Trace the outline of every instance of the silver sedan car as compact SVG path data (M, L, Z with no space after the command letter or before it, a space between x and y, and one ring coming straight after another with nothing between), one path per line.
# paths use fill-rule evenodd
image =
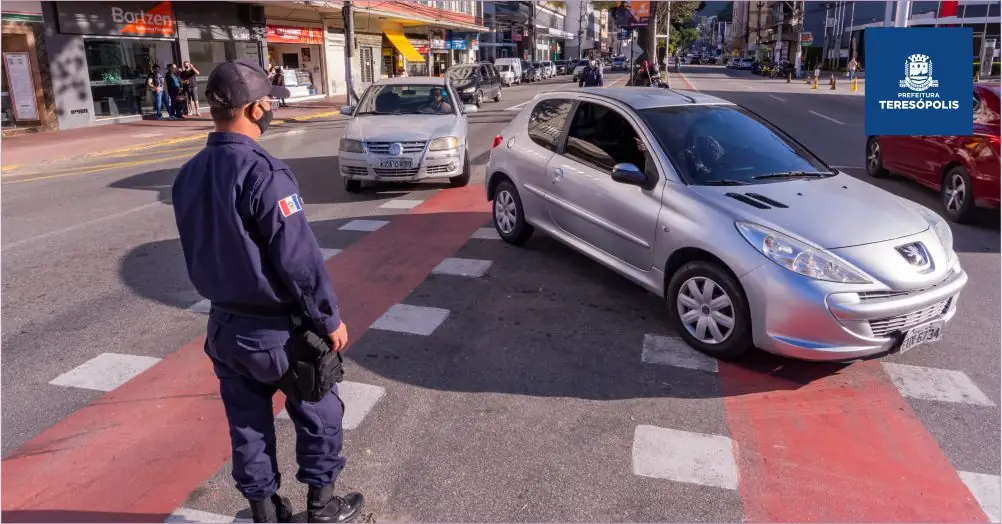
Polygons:
M357 107L345 106L340 109L343 114L351 115L339 147L338 158L345 189L350 192L359 191L363 181L380 182L412 182L447 179L453 187L465 186L469 182L471 174L467 132L468 128L467 114L477 112L476 106L463 104L448 78L422 77L405 77L382 80L370 86L362 96Z
M487 170L486 195L492 203L494 226L503 240L521 246L537 228L666 299L669 324L691 347L721 359L735 358L753 347L799 359L842 361L903 351L941 339L944 326L955 314L959 295L968 280L954 251L951 229L937 213L833 169L795 140L749 110L701 93L647 88L588 88L546 93L532 100L495 140Z

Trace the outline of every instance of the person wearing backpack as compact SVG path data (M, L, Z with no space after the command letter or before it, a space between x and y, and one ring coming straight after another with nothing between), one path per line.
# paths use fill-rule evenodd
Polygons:
M599 67L596 60L592 59L582 72L579 82L579 87L584 86L589 87L604 86L604 75L601 67Z

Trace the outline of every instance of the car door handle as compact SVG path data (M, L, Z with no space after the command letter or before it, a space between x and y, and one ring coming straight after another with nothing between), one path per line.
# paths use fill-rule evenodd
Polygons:
M552 182L555 183L559 182L563 176L563 171L561 168L557 168L552 171L554 172L553 173Z

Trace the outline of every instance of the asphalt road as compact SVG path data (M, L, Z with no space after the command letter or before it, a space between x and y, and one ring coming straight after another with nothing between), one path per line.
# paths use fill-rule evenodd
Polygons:
M658 298L540 234L520 250L489 238L471 238L452 257L490 263L465 267L466 277L438 270L411 292L397 316L420 315L413 324L435 327L425 335L385 328L365 331L349 350L347 396L353 419L344 444L349 463L338 489L362 489L368 497L368 512L378 521L633 521L740 522L748 510L741 498L747 484L769 480L741 477L741 491L729 477L689 468L689 481L665 480L665 471L638 474L638 461L658 469L660 460L638 441L683 443L688 454L718 445L715 441L658 440L663 433L643 434L651 426L694 435L728 436L727 394L711 371L648 364L641 357L646 335L670 336ZM201 301L187 280L170 204L170 185L177 167L198 148L189 144L111 158L99 158L2 179L3 263L3 455L102 396L102 390L50 384L55 378L106 353L162 359L205 332L205 316L187 309ZM954 226L956 245L971 280L943 341L888 360L895 363L963 372L992 405L907 398L908 404L957 472L999 475L999 243L998 214L975 226ZM348 251L374 232L340 229L354 220L389 220L441 192L441 184L387 188L356 195L344 193L337 172L336 148L346 119L334 117L277 129L262 143L296 171L311 222L323 248ZM690 66L682 70L696 89L736 102L762 114L829 162L863 178L863 96L812 92L804 84L771 82L718 67ZM480 184L491 141L525 101L565 80L506 89L501 103L489 103L471 118L475 185ZM192 493L178 518L247 517L246 504L232 488L228 463ZM290 422L277 421L285 491L301 509L303 489L295 482L294 433ZM936 209L936 196L909 182L890 179L879 186ZM134 359L121 367L89 374L90 387L107 389L106 380L157 361ZM718 453L700 467L714 471ZM447 309L440 325L427 319ZM335 283L354 278L336 274Z

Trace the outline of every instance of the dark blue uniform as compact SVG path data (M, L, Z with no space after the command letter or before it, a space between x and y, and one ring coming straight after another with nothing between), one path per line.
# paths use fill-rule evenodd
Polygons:
M263 500L277 492L281 481L276 459L276 441L272 403L277 381L289 368L285 347L291 337L291 312L303 313L312 320L318 330L328 334L340 326L338 303L318 243L307 221L295 178L288 165L266 152L256 141L240 133L210 133L206 147L182 167L173 185L173 204L188 274L198 293L212 302L205 349L213 363L230 428L232 443L233 475L237 487L250 501ZM336 389L316 403L286 401L286 407L297 431L298 481L314 486L331 485L346 463L341 455L343 406Z

